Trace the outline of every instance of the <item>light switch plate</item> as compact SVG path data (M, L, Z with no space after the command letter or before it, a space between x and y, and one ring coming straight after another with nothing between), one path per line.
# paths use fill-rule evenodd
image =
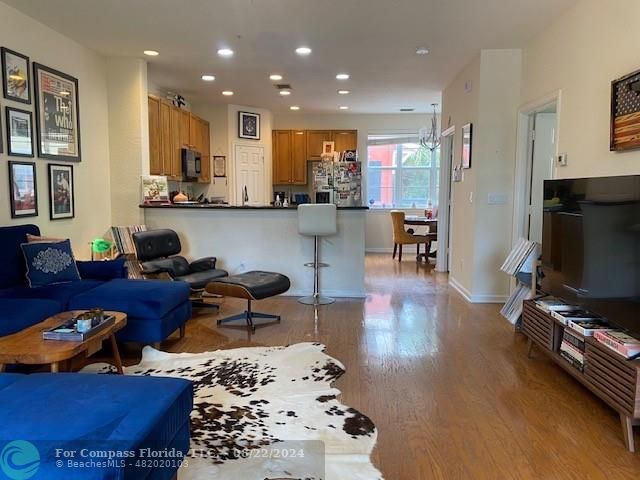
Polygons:
M488 204L491 205L506 205L508 201L508 195L505 193L489 193L488 196Z
M565 153L558 155L557 160L557 165L560 167L566 167L568 164L568 155Z

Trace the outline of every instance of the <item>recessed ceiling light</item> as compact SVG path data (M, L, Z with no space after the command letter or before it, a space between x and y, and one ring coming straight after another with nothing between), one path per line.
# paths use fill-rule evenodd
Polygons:
M420 47L416 49L416 54L419 55L427 55L430 53L429 49L428 49L424 47Z
M296 49L296 53L299 55L305 56L311 54L312 51L311 48L305 46L301 46Z
M229 90L221 91L222 95L226 96L230 96L234 95L234 92Z
M159 54L159 52L154 50L145 50L143 53L148 56L158 56Z
M218 49L217 53L219 56L226 57L230 57L234 55L234 51L228 48L220 48L222 49Z
M201 79L204 81L210 82L215 80L215 76L207 74L203 75L202 75Z
M337 93L341 95L346 95L350 93L350 91L348 90L338 90L338 92Z
M287 96L291 94L291 91L289 90L282 90L278 93L283 96Z
M279 81L283 79L283 76L279 74L271 74L269 78L273 81Z
M336 79L341 80L348 80L350 77L350 75L346 73L340 73L336 75Z
M290 108L289 106L290 110L294 110L295 111L300 110L300 107L298 106L290 106Z
M339 109L342 110L347 110L350 108L347 106L340 106Z

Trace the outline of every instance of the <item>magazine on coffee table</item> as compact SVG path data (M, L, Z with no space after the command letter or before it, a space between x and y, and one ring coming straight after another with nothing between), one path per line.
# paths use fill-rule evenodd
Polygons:
M79 332L77 329L77 319L75 318L63 322L59 325L50 329L45 330L42 332L44 340L72 341L81 342L87 340L106 328L114 324L115 320L115 316L105 316L104 319L96 323L88 330L84 332Z

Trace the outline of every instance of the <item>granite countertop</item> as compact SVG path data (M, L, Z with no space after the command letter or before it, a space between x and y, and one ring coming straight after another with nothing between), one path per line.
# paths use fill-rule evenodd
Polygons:
M231 210L297 210L297 206L295 205L287 207L275 207L271 205L259 206L239 206L219 204L194 204L191 203L187 204L140 204L139 207L145 209L203 209L224 210L222 209ZM369 210L369 207L364 206L348 207L337 206L337 210Z

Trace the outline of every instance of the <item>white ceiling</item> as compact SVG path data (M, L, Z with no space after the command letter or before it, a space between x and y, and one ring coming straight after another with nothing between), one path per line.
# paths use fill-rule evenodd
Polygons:
M160 56L149 59L149 78L155 85L181 93L193 101L207 100L270 108L276 112L297 104L305 111L336 111L340 104L349 105L351 113L396 113L401 107L414 107L419 111L428 111L432 102L440 102L440 92L453 77L481 48L514 48L522 46L576 0L2 0L8 4L60 32L105 55L142 57L143 49L159 50ZM278 95L267 75L280 72L293 87L293 94L286 99ZM308 58L300 58L293 50L300 45L309 45L314 51ZM235 55L232 59L219 58L215 52L222 46L233 48ZM334 75L343 71L351 73L351 80L338 82ZM206 83L199 79L204 72L216 75L216 82ZM428 56L417 56L414 51L423 45L432 51ZM219 95L223 89L233 90L235 95L229 98ZM339 96L337 90L343 87L352 91L351 95Z

